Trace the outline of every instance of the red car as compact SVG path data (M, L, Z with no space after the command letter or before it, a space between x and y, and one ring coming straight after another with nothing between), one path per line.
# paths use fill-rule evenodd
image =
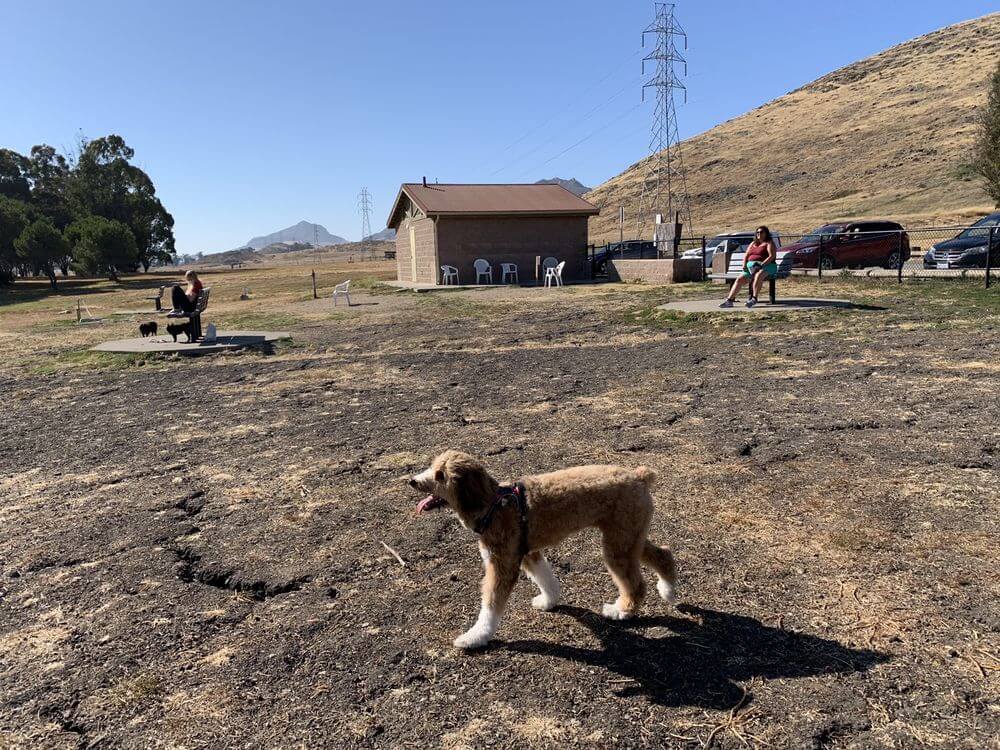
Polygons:
M862 268L878 266L888 269L898 268L901 261L905 263L910 257L909 237L900 223L887 221L863 221L825 225L815 230L797 242L781 248L791 254L794 268L818 268L820 253L820 240L822 236L822 269L845 268Z

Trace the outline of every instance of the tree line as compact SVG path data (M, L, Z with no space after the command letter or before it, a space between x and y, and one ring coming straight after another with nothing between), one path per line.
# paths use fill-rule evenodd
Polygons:
M174 261L176 255L173 231L174 219L158 199L151 177L132 163L134 152L118 134L92 140L81 138L76 153L67 157L46 144L34 146L27 156L8 149L0 149L0 284L13 283L19 277L45 274L56 289L58 269L65 277L72 270L86 276L105 276L117 282L119 274Z

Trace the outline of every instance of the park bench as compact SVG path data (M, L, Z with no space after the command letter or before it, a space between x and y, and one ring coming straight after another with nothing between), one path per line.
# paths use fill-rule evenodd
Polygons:
M777 251L775 261L778 268L778 273L769 279L769 302L774 305L776 301L776 279L789 277L793 264L793 258L792 253ZM725 279L731 281L739 278L742 274L746 252L742 253L733 253L730 259Z
M158 312L162 311L162 299L166 286L160 286L157 295L153 296L146 296L141 299L153 301L154 305L154 310Z
M182 318L185 317L189 319L190 331L190 341L194 342L202 338L201 315L208 306L211 287L204 287L199 293L194 309L189 313L174 316Z

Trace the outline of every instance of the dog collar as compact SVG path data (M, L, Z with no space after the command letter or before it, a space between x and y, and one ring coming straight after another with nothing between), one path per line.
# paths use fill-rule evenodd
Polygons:
M511 485L499 487L494 500L486 512L476 523L473 530L477 535L483 535L488 529L492 522L494 515L499 509L513 505L518 511L521 531L520 552L522 556L527 553L527 516L526 489L522 482L516 482Z

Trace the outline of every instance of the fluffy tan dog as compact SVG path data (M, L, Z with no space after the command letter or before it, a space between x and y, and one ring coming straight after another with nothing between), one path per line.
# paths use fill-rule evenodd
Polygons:
M656 474L645 466L634 470L613 466L584 466L523 478L511 488L501 488L476 458L451 449L436 457L428 469L410 479L409 485L429 494L416 508L421 513L440 507L450 506L464 526L479 534L479 544L485 568L480 616L473 626L453 642L456 647L467 649L483 647L495 634L521 567L541 592L531 603L544 612L558 605L560 586L541 550L556 545L576 531L595 526L603 533L603 559L620 592L616 603L603 605L604 617L623 620L636 614L643 600L646 587L639 562L650 566L658 576L657 591L666 602L674 600L675 566L670 550L653 545L646 539L654 506L650 491Z

